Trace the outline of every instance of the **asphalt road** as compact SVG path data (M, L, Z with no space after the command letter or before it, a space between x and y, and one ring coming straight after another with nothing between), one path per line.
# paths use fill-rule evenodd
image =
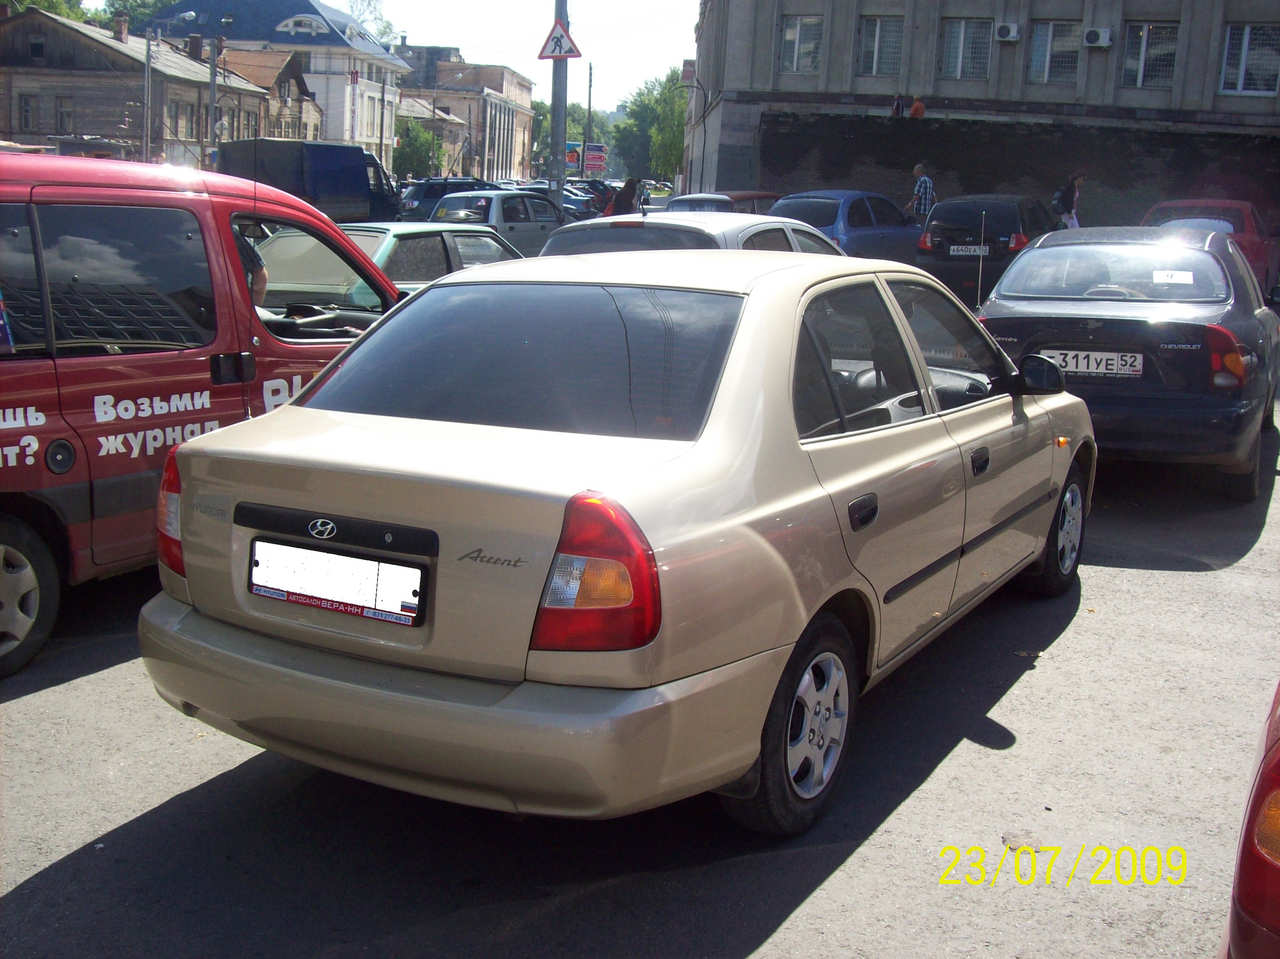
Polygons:
M966 956L1211 956L1223 927L1242 811L1265 711L1280 673L1280 507L1273 489L1278 439L1266 437L1267 489L1261 502L1244 508L1221 500L1185 470L1103 464L1078 592L1047 602L1004 590L862 700L850 767L829 816L804 837L780 844L742 833L722 818L710 796L604 824L524 819L435 802L322 772L232 740L172 710L156 697L136 656L135 610L158 587L152 570L74 590L52 645L24 672L0 683L0 949L3 956L567 956ZM1005 844L1037 850L1011 855L996 866Z

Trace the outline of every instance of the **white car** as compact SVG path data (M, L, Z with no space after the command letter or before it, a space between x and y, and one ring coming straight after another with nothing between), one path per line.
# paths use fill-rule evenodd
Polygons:
M541 252L542 256L629 250L681 249L734 249L787 251L844 256L843 252L816 229L798 220L746 213L688 211L672 213L630 214L600 218L566 225L551 234Z

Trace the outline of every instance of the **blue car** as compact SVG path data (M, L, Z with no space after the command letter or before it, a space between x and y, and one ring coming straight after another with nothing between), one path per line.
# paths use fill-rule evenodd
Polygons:
M922 226L885 196L871 192L851 190L820 190L787 195L778 200L768 212L772 215L798 219L816 228L832 240L848 255L892 260L914 263Z

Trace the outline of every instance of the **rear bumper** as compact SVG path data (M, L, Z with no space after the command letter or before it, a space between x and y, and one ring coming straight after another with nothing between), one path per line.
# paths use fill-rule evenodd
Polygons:
M1230 467L1245 463L1260 424L1263 403L1259 398L1226 403L1205 401L1188 404L1154 399L1142 402L1103 396L1090 396L1088 391L1069 381L1066 389L1085 400L1090 412L1100 453L1105 457L1157 461L1193 463Z
M292 644L217 621L162 593L144 606L138 623L143 662L159 694L176 708L238 738L336 772L444 800L493 809L584 818L613 818L721 786L743 774L757 757L765 712L790 650L778 649L704 673L647 689L605 689L525 682L514 685L431 673L361 660Z

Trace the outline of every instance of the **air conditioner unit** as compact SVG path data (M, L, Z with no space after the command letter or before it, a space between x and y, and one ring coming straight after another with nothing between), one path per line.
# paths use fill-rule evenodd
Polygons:
M997 40L1004 42L1017 42L1020 38L1020 32L1018 23L998 23L995 28L995 33Z
M1108 48L1112 45L1112 30L1109 28L1097 28L1091 27L1084 30L1083 41L1085 47Z

